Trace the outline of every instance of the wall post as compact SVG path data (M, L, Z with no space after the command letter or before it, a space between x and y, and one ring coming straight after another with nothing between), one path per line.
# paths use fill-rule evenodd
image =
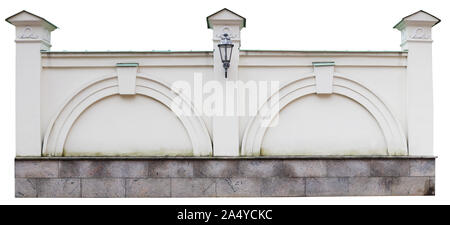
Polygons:
M26 11L22 11L6 19L6 21L10 23L16 27L16 124L16 156L41 156L42 141L40 119L40 102L41 68L41 51L46 51L50 49L51 45L50 33L58 27L42 18Z
M401 44L402 50L408 51L406 80L407 124L407 129L408 149L409 155L433 155L433 98L432 75L432 27L441 21L434 16L421 10L403 18L399 23L393 27L401 31Z
M224 99L226 95L230 97L233 94L226 90L226 81L238 81L239 50L240 48L240 31L245 25L245 18L227 9L223 9L207 17L208 28L213 29L214 69L214 80L218 82L222 85L224 92ZM224 115L217 115L213 116L212 128L213 150L213 156L239 156L239 148L240 144L239 135L239 118L237 114L233 115L226 115L226 110L224 106ZM231 39L234 45L230 67L228 70L228 77L226 78L218 47L221 37L225 33L231 36ZM236 108L239 99L238 94L241 91L235 91L232 99ZM233 111L237 112L237 108Z

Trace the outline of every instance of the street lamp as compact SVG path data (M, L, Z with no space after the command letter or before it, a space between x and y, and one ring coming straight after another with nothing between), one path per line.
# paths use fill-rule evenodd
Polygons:
M224 33L221 37L221 41L218 45L221 59L223 66L225 70L225 78L227 78L227 71L230 66L230 63L232 54L232 50L234 46L229 35L230 34Z

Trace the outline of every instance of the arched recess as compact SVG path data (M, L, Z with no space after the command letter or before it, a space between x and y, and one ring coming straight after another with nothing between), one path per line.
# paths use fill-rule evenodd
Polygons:
M379 126L386 142L388 155L407 155L407 150L406 137L399 122L381 99L368 89L360 84L339 74L334 74L333 81L333 94L338 94L349 98L361 104L375 119ZM289 83L283 87L263 104L256 116L251 119L245 130L242 143L241 154L249 156L256 156L260 155L261 145L265 134L269 124L279 113L282 109L295 100L307 95L316 93L316 84L314 75L307 75L302 78Z
M45 134L42 154L46 156L62 156L65 142L68 134L76 119L90 106L96 102L110 96L119 94L118 79L117 75L111 75L96 80L86 85L80 90L75 93L63 106L58 112L56 116L51 122ZM136 75L136 94L150 97L165 105L166 107L171 108L171 104L175 101L182 104L181 110L184 110L177 115L187 132L193 146L193 154L196 156L212 156L212 145L210 137L205 124L198 113L190 102L183 97L171 90L169 86L141 75Z

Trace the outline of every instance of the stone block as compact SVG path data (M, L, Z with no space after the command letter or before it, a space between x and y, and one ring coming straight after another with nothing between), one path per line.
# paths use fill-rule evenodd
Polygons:
M410 163L410 176L435 176L435 160L433 159L426 159L424 160L420 159L418 160L411 160Z
M427 193L425 194L428 195L435 195L435 178L433 177L431 177L429 181L429 188Z
M397 160L389 160L384 159L380 160L372 160L371 163L371 170L370 175L376 177L381 177L385 176L394 177L405 176L409 176L409 160L405 160L401 159Z
M58 177L58 161L46 160L25 160L21 161L15 161L15 177L22 178L54 178Z
M391 195L392 179L394 178L388 177L350 177L349 180L349 195L358 196L384 196Z
M261 178L222 178L217 180L217 196L222 197L256 197L261 196L261 192L262 180Z
M236 160L196 160L193 165L194 171L194 177L234 177L238 175L238 161Z
M287 197L291 196L294 197L305 196L305 182L304 178L288 178L274 177L269 178L264 178L262 181L262 185L261 196L268 197Z
M36 179L28 178L15 178L15 197L19 198L32 197L37 197L37 184L36 186L37 181Z
M213 178L171 178L171 193L172 197L212 197L216 196L216 180Z
M349 179L347 178L306 178L306 196L344 196L349 194Z
M370 176L370 162L367 160L355 160L351 159L353 160L328 160L326 161L327 165L327 176L330 177L365 177Z
M85 160L73 160L68 161L60 161L60 177L67 178L142 178L147 177L148 173L148 165L146 161L142 160Z
M38 197L50 197L54 198L59 197L81 197L81 188L80 179L73 179L40 179L37 183Z
M126 179L126 197L170 197L171 192L170 185L170 178L144 178L142 179Z
M282 175L282 162L278 160L240 160L239 163L239 177L277 177Z
M125 180L117 178L86 178L82 180L82 197L95 198L119 197L125 197Z
M283 174L287 177L325 177L327 172L326 163L325 161L321 160L287 160L283 162L283 170L284 170Z
M148 163L149 170L148 175L150 177L169 177L174 178L189 177L193 177L193 162L189 160L150 160Z
M430 187L429 178L427 177L395 177L397 178L393 178L392 189L392 195L400 196L413 195L426 195L431 192Z

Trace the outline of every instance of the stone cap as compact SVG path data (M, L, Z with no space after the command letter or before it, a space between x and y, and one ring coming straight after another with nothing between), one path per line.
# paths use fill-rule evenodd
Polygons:
M11 24L17 26L24 26L31 25L42 26L47 29L47 30L52 31L58 28L58 27L53 24L45 19L41 17L29 12L25 10L23 10L5 19L5 21L6 21Z
M404 28L405 26L414 24L421 25L427 25L432 27L433 26L439 23L441 20L438 18L429 13L422 10L420 10L416 12L405 17L392 28L394 28L400 30Z
M226 8L223 9L218 11L210 15L206 18L207 22L207 26L209 29L212 28L212 24L237 24L242 28L246 26L246 19L238 14Z

